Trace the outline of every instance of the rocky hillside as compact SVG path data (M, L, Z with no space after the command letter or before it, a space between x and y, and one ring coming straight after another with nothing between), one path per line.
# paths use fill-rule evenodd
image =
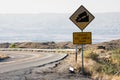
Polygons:
M8 48L10 44L11 43L0 43L0 48Z
M120 49L120 39L116 40L113 40L108 42L98 43L100 44L87 45L86 46L87 49L93 48L96 49L102 49L107 50Z
M44 42L40 43L36 42L22 42L20 43L2 43L0 44L0 48L33 48L46 49L57 49L55 48L59 49L57 48L62 49L68 49L73 48L76 46L71 43L73 42L57 42L59 43L51 42Z
M40 43L36 42L22 42L20 43L2 43L0 44L0 48L32 48L47 49L71 49L75 48L75 44L74 46L72 42L57 42L59 43L51 42L44 42ZM120 39L116 40L114 40L107 42L99 43L99 44L85 45L85 48L88 49L88 48L91 49L89 48L100 49L110 50L113 49L119 49L120 47ZM80 45L79 47L81 47Z

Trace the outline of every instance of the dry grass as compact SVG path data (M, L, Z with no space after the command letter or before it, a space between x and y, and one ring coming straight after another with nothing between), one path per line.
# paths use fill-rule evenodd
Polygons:
M78 58L76 63L75 56L74 54L70 54L69 57L64 61L76 70L75 71L75 72L79 72L79 70L81 67L81 60L82 59ZM79 55L78 57L80 57Z
M120 76L119 75L120 73L116 74L118 72L115 70L118 70L114 67L116 66L112 64L114 63L112 62L116 63L115 61L117 60L115 59L120 60L119 55L118 57L119 53L114 54L112 53L110 57L109 56L110 62L105 62L109 59L107 59L108 57L106 56L108 56L107 52L104 53L104 57L102 53L102 55L105 60L105 61L101 58L100 57L101 53L96 50L97 51L88 50L90 51L85 51L84 54L84 71L90 75L87 76L89 76L95 80L120 80ZM82 56L78 55L78 59L76 63L75 58L75 54L70 54L70 55L69 59L66 59L67 63L71 65L75 70L76 74L77 73L81 71L81 64L82 66L81 61L81 57ZM103 63L98 62L101 61L101 59ZM117 63L118 63L120 64L118 60ZM115 73L112 72L116 71ZM115 56L112 56L113 55ZM95 58L96 57L98 58Z
M110 80L120 80L120 76L112 76L112 79Z

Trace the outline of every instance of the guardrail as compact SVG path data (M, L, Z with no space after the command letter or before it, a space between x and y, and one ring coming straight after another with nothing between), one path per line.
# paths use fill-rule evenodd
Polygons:
M56 53L75 53L75 49L35 49L21 48L0 48L0 51L25 51L38 52L43 52Z

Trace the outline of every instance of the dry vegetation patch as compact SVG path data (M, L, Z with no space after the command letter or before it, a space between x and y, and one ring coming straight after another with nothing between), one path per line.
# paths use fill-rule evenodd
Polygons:
M85 50L84 53L84 70L86 74L86 76L90 76L92 78L96 80L120 80L120 49L109 50L109 51L102 49L92 49L88 50ZM76 73L80 73L81 71L81 64L82 66L81 62L82 63L80 54L78 55L78 59L76 63L75 58L75 54L70 54L69 56L71 57L68 59L66 59L66 61L69 65L70 63L70 66L74 67Z
M9 58L9 56L5 54L0 53L0 59L4 59Z

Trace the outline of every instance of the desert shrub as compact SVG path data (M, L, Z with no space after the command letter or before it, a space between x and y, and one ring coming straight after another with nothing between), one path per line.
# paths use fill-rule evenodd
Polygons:
M112 51L114 55L115 54L120 54L120 49L116 49Z
M118 71L115 65L113 64L105 64L101 66L101 72L102 72L109 75L111 74L115 75L114 74Z
M104 73L110 75L114 75L116 72L117 74L117 72L119 69L119 65L114 63L113 63L112 59L102 58L98 60L99 65L100 64L97 68L96 71L102 73Z
M112 54L112 62L118 65L120 65L120 54Z
M84 51L84 57L86 58L90 58L90 57L93 52L92 50L88 50Z
M90 50L88 50L84 52L84 57L87 58L91 58L92 60L96 60L97 61L99 55Z
M113 52L111 56L112 62L113 63L120 67L120 50L116 49L118 50L114 50L111 52Z
M89 58L90 57L90 53L92 53L92 51L90 50L85 50L84 52L84 56L85 58Z
M113 74L117 73L118 69L116 66L117 65L111 64L106 64L108 63L104 64L95 64L93 67L94 71L98 72L99 73L104 73L108 75L115 75Z
M98 57L99 55L95 53L92 53L94 54L90 54L92 55L90 56L92 60L98 61Z
M116 49L118 50L113 50L111 54L107 55L106 53L106 55L101 57L101 55L99 58L99 54L96 53L92 50L88 50L84 51L84 57L89 60L90 59L94 61L95 61L94 65L91 66L94 67L90 69L90 66L86 67L89 69L85 72L89 74L89 75L93 75L97 73L101 74L112 75L120 75L120 50Z
M112 54L111 54L111 57L108 58L108 57L99 58L99 59L97 58L97 61L96 62L99 63L97 65L95 64L94 68L97 72L99 72L99 73L104 73L108 75L113 75L117 73L120 72L120 50L113 50ZM98 55L94 54L91 55L91 57L93 60L96 60L96 57L98 57ZM119 74L117 74L118 76ZM99 64L99 65L98 65Z
M93 65L92 71L95 72L101 72L101 64L97 63Z
M9 48L15 48L16 46L14 43L10 45Z

